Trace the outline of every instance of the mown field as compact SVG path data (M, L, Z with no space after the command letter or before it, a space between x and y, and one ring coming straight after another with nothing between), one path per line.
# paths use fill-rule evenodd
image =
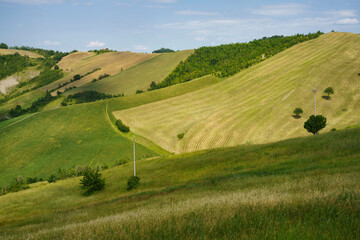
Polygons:
M318 135L293 139L262 145L246 145L237 147L217 149L147 160L137 161L137 174L141 179L139 188L130 192L126 191L126 180L132 173L132 163L101 172L106 180L105 190L89 197L82 196L79 187L79 178L69 179L50 184L45 182L36 183L27 190L0 196L0 239L174 239L357 239L360 234L360 127Z
M121 111L115 111L114 115L125 122L136 133L152 141L168 151L178 153L186 152L217 147L234 146L239 144L272 142L287 138L309 135L302 127L306 119L313 114L313 89L315 85L318 90L316 95L317 103L317 114L321 114L328 118L328 125L322 132L326 132L333 128L341 129L360 122L360 75L360 35L349 33L330 33L313 40L296 45L217 84L188 94ZM336 93L329 100L322 98L326 87L332 87ZM292 116L296 107L301 107L304 111L302 118L297 119ZM179 140L177 135L184 132L184 138Z
M12 179L19 176L28 177L48 177L59 168L69 168L79 165L86 165L90 163L94 166L106 163L111 167L117 159L130 159L132 155L132 133L124 134L114 128L114 118L110 113L115 107L119 110L119 105L124 109L184 94L216 83L222 80L209 76L194 81L158 90L135 95L117 98L85 104L63 107L49 106L49 109L34 115L26 115L0 122L0 165L0 186L10 183ZM146 158L170 153L138 135L136 139L139 144L137 152L139 158ZM60 104L57 100L55 104Z
M101 80L94 83L88 84L72 90L68 92L71 93L87 90L93 90L102 92L110 94L118 94L123 93L126 95L135 94L137 90L147 91L151 82L153 81L157 83L161 82L180 62L185 60L189 55L193 53L193 50L185 50L172 53L160 54L157 56L141 63L131 68L126 71L122 71L117 74Z
M0 55L2 55L13 54L17 52L18 53L23 56L29 56L31 58L42 58L44 57L36 53L29 51L13 49L0 49Z

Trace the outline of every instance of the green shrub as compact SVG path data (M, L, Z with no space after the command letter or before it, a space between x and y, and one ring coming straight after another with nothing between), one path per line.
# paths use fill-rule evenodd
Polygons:
M128 179L127 186L127 190L129 191L138 187L140 180L140 178L136 176L132 176Z
M115 123L119 130L123 132L128 132L130 131L129 127L123 124L121 120L117 120L116 123Z
M123 165L129 161L122 159L118 159L120 160L116 160L114 166L119 166Z
M53 174L51 175L50 176L47 180L49 183L55 182L59 179Z
M101 178L101 174L98 170L94 170L94 169L89 168L85 171L84 176L80 181L81 186L79 187L84 190L85 190L83 194L86 195L90 195L95 192L97 191L101 191L105 186L105 179L103 178Z
M182 139L183 139L184 135L184 133L181 133L177 135L177 136L179 140Z

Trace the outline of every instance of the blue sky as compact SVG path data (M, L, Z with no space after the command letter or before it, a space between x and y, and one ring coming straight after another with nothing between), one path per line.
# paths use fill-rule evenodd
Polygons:
M22 45L65 51L70 51L74 49L85 51L92 49L107 48L123 51L149 52L162 47L167 47L177 50L197 48L201 46L207 46L238 42L245 42L265 36L280 35L287 35L320 31L327 32L332 30L356 33L360 33L360 0L341 0L277 1L255 0L251 1L227 0L105 0L0 0L0 42L6 42L9 46Z

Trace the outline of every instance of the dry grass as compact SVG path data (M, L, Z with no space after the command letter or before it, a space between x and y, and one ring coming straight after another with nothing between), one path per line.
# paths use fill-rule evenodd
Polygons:
M98 78L100 75L107 74L113 75L136 65L140 63L156 56L158 54L148 54L128 52L109 52L97 55L95 55L92 53L76 52L65 57L58 64L60 68L64 69L64 71L68 70L69 74L62 79L57 84L61 81L67 81L72 78L76 74L83 75L91 71L96 68L101 68L100 70L93 73L84 77L80 80L69 84L59 89L60 92L63 92L65 88L76 86L78 87L87 84L91 83L94 78Z
M360 79L358 75L360 62L360 35L347 33L330 33L313 40L295 46L239 73L215 85L181 96L125 110L114 112L115 117L120 119L136 133L145 137L169 151L177 153L249 143L262 143L275 141L287 138L309 135L302 126L304 122L313 112L313 85L317 86L317 114L322 114L328 118L327 127L322 131L328 131L332 128L343 128L360 122ZM330 86L334 88L335 93L330 100L326 100L321 97L325 88ZM292 118L292 111L299 106L305 111L301 119ZM184 139L179 140L176 136L180 133L185 133Z
M44 57L40 55L33 52L23 50L9 49L0 49L0 55L4 55L13 54L17 52L18 53L23 56L29 56L31 58L42 58Z

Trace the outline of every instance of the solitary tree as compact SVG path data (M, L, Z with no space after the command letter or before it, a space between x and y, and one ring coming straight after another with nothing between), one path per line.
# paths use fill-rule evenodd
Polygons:
M315 136L317 133L317 132L324 128L326 125L326 119L325 117L321 115L317 115L317 116L312 115L304 124L304 128L309 132L313 133Z
M8 48L7 44L3 43L0 44L0 49L8 49Z
M296 109L292 112L295 114L295 118L300 118L301 116L299 115L303 113L303 110L300 108L294 108Z
M330 95L335 93L334 92L334 91L332 87L329 87L325 89L324 92L324 93L328 95L327 98L330 99Z
M81 185L80 188L84 190L85 190L84 195L90 195L95 192L98 191L102 190L105 186L105 179L103 178L101 178L101 173L100 173L96 170L89 168L88 167L84 173L84 177L80 180Z

